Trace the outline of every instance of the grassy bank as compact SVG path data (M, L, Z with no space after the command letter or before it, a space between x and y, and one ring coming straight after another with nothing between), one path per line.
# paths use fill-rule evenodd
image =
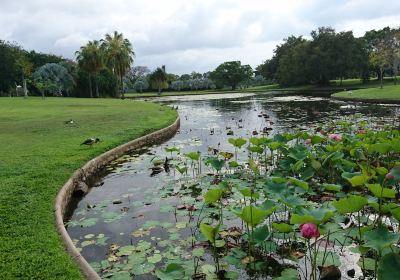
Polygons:
M400 101L400 85L387 85L380 89L379 87L369 88L352 91L352 93L346 92L342 92L336 93L332 95L334 97L343 98L351 100L353 99L358 100L376 100L389 101L391 100L396 101Z
M50 98L43 100L39 98L30 98L26 100L18 98L0 98L0 172L0 279L82 279L77 267L66 253L55 229L53 211L54 199L59 189L76 169L95 156L120 144L166 126L176 119L176 111L154 104L124 100L117 100ZM81 141L89 137L99 137L101 142L92 147L80 146ZM75 124L64 124L68 119L73 119Z
M338 91L346 89L365 88L377 88L380 84L380 80L373 78L368 81L364 83L361 79L349 79L343 80L341 84L339 80L334 80L330 81L330 85L326 86L307 85L299 86L286 87L282 87L277 84L268 85L260 86L255 86L249 87L245 89L238 89L234 91L230 89L224 89L184 91L163 91L161 95L164 96L171 96L194 95L214 94L235 93L258 93L274 91L286 92L307 91L324 91L328 90L333 91L337 90ZM127 98L154 97L159 96L157 92L147 92L141 93L133 92L124 93ZM393 77L386 77L383 81L383 85L393 85ZM396 79L400 80L400 76Z
M306 85L307 86L285 87L281 87L276 84L272 84L274 85L255 86L242 89L233 90L229 89L213 90L205 90L183 91L166 91L162 92L161 96L173 96L194 95L217 94L240 93L258 93L274 91L291 91L304 90L312 88L312 86ZM125 93L125 97L130 98L153 97L159 96L157 92L149 92L141 93L133 92Z

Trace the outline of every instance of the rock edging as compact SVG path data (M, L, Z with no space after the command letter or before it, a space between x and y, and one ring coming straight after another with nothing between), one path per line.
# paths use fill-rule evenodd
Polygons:
M63 241L67 251L69 254L79 266L82 272L87 279L101 279L95 271L78 251L71 239L64 225L64 219L66 211L73 193L79 184L86 181L88 177L94 174L107 164L130 151L140 148L144 146L162 142L174 136L178 130L180 125L180 118L178 117L174 123L167 127L154 132L121 145L100 155L86 163L83 167L78 170L77 169L60 190L57 195L54 208L55 214L56 227Z

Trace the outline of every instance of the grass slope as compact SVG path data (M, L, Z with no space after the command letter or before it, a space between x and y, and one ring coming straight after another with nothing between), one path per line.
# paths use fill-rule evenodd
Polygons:
M243 89L231 90L232 89L208 90L204 90L182 91L163 91L161 96L171 96L194 95L217 94L240 93L260 93L272 91L284 91L288 90L292 91L312 88L313 87L308 85L304 86L299 86L282 88L276 84L272 84L274 85L254 86ZM151 97L155 97L159 96L157 92L149 92L141 93L133 92L125 93L125 97L130 98Z
M387 85L382 88L383 89L377 88L370 88L357 90L353 91L351 95L350 96L348 92L342 92L336 93L332 96L336 97L345 98L350 100L353 99L363 99L384 100L382 101L389 100L400 100L400 86L398 85Z
M365 83L359 79L347 79L342 81L342 85L340 85L340 80L334 80L330 81L330 85L325 86L307 85L298 86L282 87L277 84L266 85L262 86L252 86L245 89L238 89L234 91L228 88L224 89L183 91L169 91L167 90L162 92L161 96L170 96L193 95L215 94L232 93L238 92L243 93L260 93L273 91L290 92L303 91L338 90L342 90L348 88L374 88L380 86L380 79L372 78ZM143 93L131 92L125 93L125 97L130 98L150 97L154 97L159 96L157 92L147 92ZM393 85L393 77L385 77L383 81L384 85ZM398 76L397 79L400 79Z
M53 98L42 99L38 98L21 99L13 98L0 98L0 272L0 279L83 279L78 269L65 251L54 226L53 204L57 192L75 170L95 156L120 144L171 124L176 118L176 111L154 104L124 100ZM81 141L89 137L98 137L103 141L92 147L80 146ZM76 124L68 125L63 122L72 118Z

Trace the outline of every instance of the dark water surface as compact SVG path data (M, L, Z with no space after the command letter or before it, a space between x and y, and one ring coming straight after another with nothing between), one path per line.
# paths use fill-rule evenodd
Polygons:
M208 155L209 147L232 152L233 148L226 140L231 137L251 137L254 130L261 134L265 130L269 136L282 132L297 129L308 129L318 123L322 123L360 113L373 125L391 124L399 119L400 107L393 106L349 103L322 98L313 98L297 96L274 96L270 94L261 94L255 95L226 94L218 95L179 97L164 97L152 100L171 106L177 106L181 119L181 127L179 133L162 145L147 148L125 156L109 165L105 173L85 197L78 201L68 226L68 232L88 262L96 262L95 266L110 256L110 244L121 246L132 245L140 248L151 246L155 248L152 252L155 257L148 266L142 265L144 271L164 264L166 260L173 260L178 257L184 259L188 245L189 230L186 226L187 216L174 210L176 205L186 202L194 202L194 197L165 196L166 186L170 185L179 177L176 171L163 172L151 177L153 162L156 158L162 160L171 154L164 152L164 147L180 147L182 154L192 151L200 151L202 155ZM142 276L134 279L153 279L154 276ZM141 239L149 243L137 244ZM226 134L229 130L233 131L233 136ZM162 257L162 261L157 261L158 255ZM207 168L203 166L203 171L207 173ZM242 274L243 279L248 278Z

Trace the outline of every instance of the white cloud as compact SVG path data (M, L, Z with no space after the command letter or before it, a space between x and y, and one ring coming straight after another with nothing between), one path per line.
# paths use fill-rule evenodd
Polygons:
M132 41L136 55L136 64L147 65L152 68L165 64L171 72L179 73L211 70L220 63L227 60L238 60L255 66L271 56L275 45L289 35L308 35L312 29L325 25L333 26L339 30L354 30L356 35L361 35L367 30L400 23L400 0L388 0L384 3L374 0L340 0L334 1L312 0L282 0L278 1L242 0L114 0L62 0L58 1L48 0L1 0L0 19L0 39L16 41L26 48L45 52L49 52L73 58L76 50L88 40L99 39L106 33L116 30L123 32L126 37Z

